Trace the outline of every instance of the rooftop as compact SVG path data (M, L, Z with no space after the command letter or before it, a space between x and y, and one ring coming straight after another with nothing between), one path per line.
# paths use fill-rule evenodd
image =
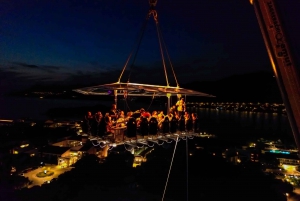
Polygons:
M90 142L88 142L84 144L78 151L87 151L93 147L93 144Z
M61 155L70 149L69 147L64 147L54 146L48 145L46 146L41 148L40 151L41 152L51 154Z

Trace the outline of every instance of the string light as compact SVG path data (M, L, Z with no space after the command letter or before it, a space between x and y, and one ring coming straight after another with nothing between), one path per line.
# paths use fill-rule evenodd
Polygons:
M130 150L126 148L126 146L124 142L124 146L127 151L131 152L132 151L134 147L133 146Z
M99 144L95 145L92 139L91 141L93 145L93 146L97 146L101 144L97 141L97 142Z
M101 148L103 148L107 146L107 145L104 144L102 147L100 143L99 146Z
M154 145L154 142L152 146L148 144L148 147L152 148L153 146L154 148L155 143Z

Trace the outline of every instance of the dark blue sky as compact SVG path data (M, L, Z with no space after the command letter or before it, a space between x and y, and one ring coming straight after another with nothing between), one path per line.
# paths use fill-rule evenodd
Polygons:
M80 83L85 85L116 81L130 53L149 8L148 0L42 0L0 0L0 90L6 90L29 86L39 82L65 84ZM239 74L263 70L271 71L268 58L252 5L246 0L158 0L157 8L161 30L180 84L191 81L216 80L234 74ZM163 70L155 27L152 18L148 24L133 70L139 69L140 73L133 71L131 78L131 82L144 82L152 84L160 82L164 83ZM300 11L300 2L295 0L283 1L279 1L287 25L293 47L296 51L297 58L299 58L300 36ZM123 81L127 79L126 74Z

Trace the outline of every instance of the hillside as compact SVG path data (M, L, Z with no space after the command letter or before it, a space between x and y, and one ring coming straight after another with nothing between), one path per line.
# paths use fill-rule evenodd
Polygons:
M205 81L207 82L195 82L187 84L182 87L184 87L207 93L215 95L217 98L214 99L217 101L235 101L239 102L243 101L247 102L251 101L256 102L282 102L282 101L275 77L273 77L272 73L264 72L258 72L254 73L241 75L236 75L232 76L213 82Z

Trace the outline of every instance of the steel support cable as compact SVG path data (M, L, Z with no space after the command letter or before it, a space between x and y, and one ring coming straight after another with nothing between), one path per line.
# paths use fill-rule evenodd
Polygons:
M131 113L132 111L128 104L127 98L126 96L125 101L128 111L129 110Z
M148 107L146 111L150 111L149 110L153 102L155 94L155 93L154 91L152 98L152 99L149 106Z
M125 64L119 77L118 82L120 82L122 77L125 70L132 55L132 52L131 52ZM132 51L133 51L133 50L132 49Z
M171 61L168 51L168 50L165 43L164 38L162 36L162 32L160 28L161 27L158 27L159 29L160 34L162 39L163 45L167 55L169 63L170 63L170 65L174 78L176 82L177 87L179 87L179 85L175 72L172 64Z
M167 73L165 62L163 51L162 45L161 42L161 37L159 29L157 17L155 20L156 24L157 32L159 43L161 55L164 69L166 81L168 87L169 87L169 83Z
M137 45L137 48L134 56L133 61L130 67L129 71L128 82L129 82L132 70L132 67L135 61L137 54L138 51L144 34L145 30L146 29L149 17L149 13L147 13L146 18L143 24L139 33L139 36L133 47L129 56L123 68L119 78L118 81L119 82L120 82L122 77L129 62L136 47ZM131 111L132 111L129 106L127 100L127 96L125 99L126 105L130 112ZM127 91L128 93L128 90Z
M149 110L152 105L154 99L155 93L154 93L152 97L152 99L146 111L150 111ZM129 109L130 112L132 112L131 108L130 108L127 100L127 96L125 99L124 97L127 109Z
M146 19L143 24L138 35L139 35L139 36L135 43L134 44L132 49L129 55L129 57L128 57L124 66L119 77L118 82L120 82L122 77L129 62L137 45L138 45L138 48L140 43L142 38L143 38L144 31L146 26L147 26L147 22L149 17L148 18L148 14L147 13ZM135 56L136 58L136 53Z
M168 182L170 173L172 166L173 161L176 149L178 140L178 136L177 136L175 145L172 158L168 174L167 179L164 190L162 198L162 201L164 200L164 198Z
M149 18L149 12L146 17L146 20L145 20L143 25L141 29L139 39L137 43L137 48L134 55L132 63L130 67L130 70L128 78L128 82L129 82L132 70L132 68L136 59L138 51L139 51L140 46L142 39L144 35L145 29L146 29Z

